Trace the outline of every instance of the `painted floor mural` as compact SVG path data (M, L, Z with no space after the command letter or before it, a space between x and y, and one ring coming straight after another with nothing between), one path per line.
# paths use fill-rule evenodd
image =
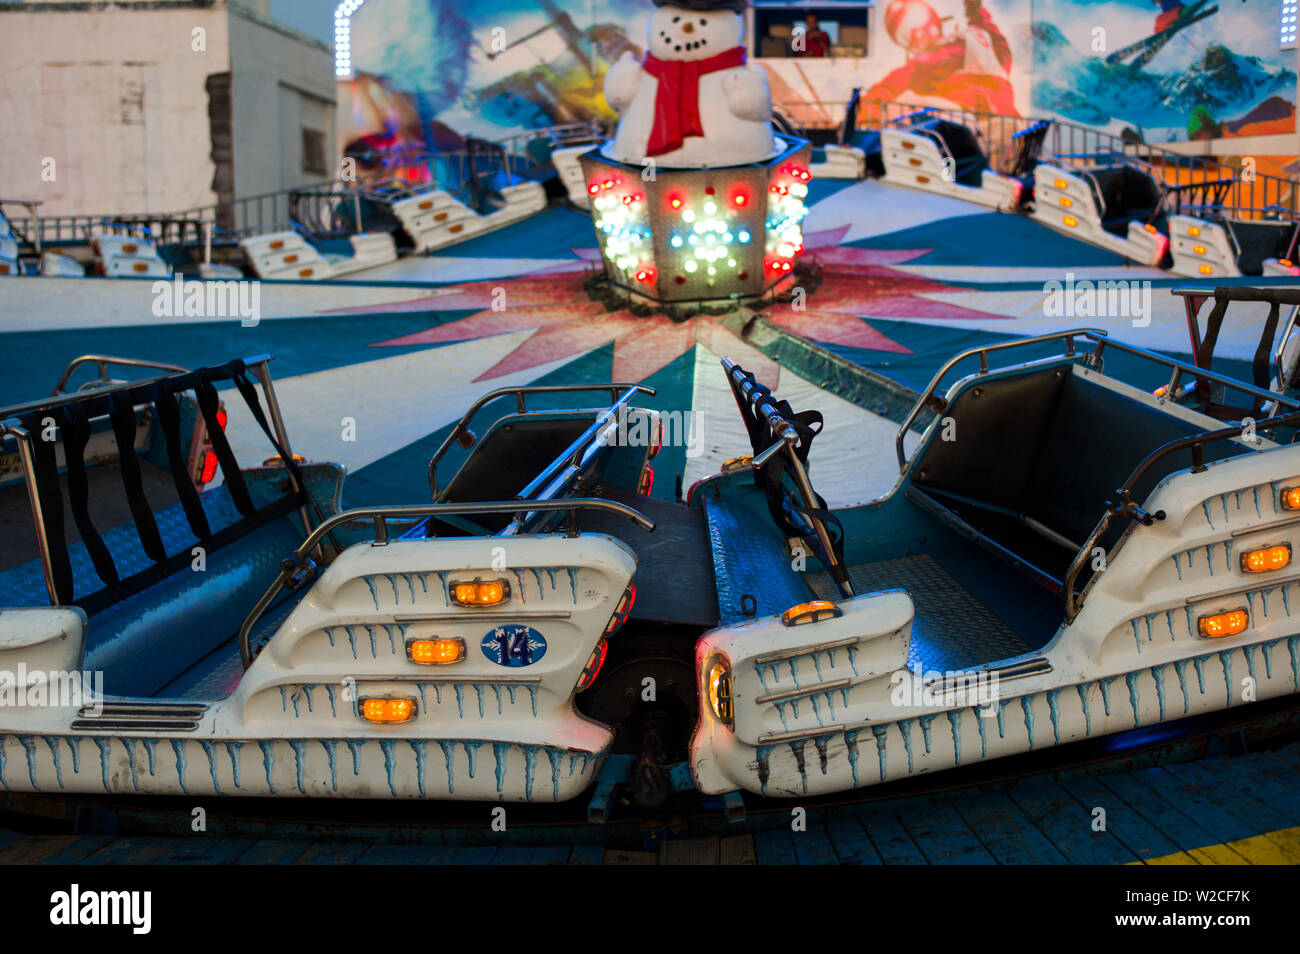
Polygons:
M0 404L29 399L46 392L75 352L138 356L190 366L269 351L296 451L310 458L338 460L349 468L345 505L415 502L427 498L425 466L447 431L476 398L492 389L536 383L641 382L659 389L648 405L689 416L691 445L673 449L654 493L668 498L748 447L717 360L730 355L799 408L821 408L838 437L831 460L812 455L820 485L835 506L887 494L897 473L891 449L897 426L885 417L829 393L746 342L734 321L704 315L681 322L608 310L584 292L584 278L597 257L588 215L562 207L432 256L404 260L364 274L365 280L324 286L264 282L263 319L256 327L200 320L161 325L148 311L149 282L117 282L89 309L82 284L70 289L65 309L14 302L0 337ZM762 313L769 323L913 390L923 389L936 369L958 351L995 341L1077 327L1097 327L1134 344L1186 356L1188 339L1182 307L1168 289L1184 283L1046 229L1024 217L992 213L964 202L871 181L815 183L806 231L809 253L821 269L821 280L801 310L784 303ZM1053 312L1050 282L1082 289L1088 282L1120 279L1137 283L1135 305L1150 311L1135 318ZM243 420L232 404L231 436L243 463L256 463L271 453L252 420ZM1228 359L1248 360L1256 343L1248 327L1225 327L1219 353Z

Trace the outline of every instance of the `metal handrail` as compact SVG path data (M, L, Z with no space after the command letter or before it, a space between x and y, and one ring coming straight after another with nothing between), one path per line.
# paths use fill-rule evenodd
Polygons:
M977 354L981 360L980 375L989 373L988 353L1055 340L1065 339L1067 343L1063 357L1075 358L1074 338L1080 337L1097 343L1088 360L1099 361L1108 347L1170 367L1173 371L1166 393L1175 393L1184 374L1208 379L1255 397L1286 404L1300 409L1300 401L1164 355L1110 338L1105 331L1098 329L1074 329L972 348L955 356L939 369L901 426L896 439L896 450L901 473L906 472L909 463L903 445L905 436L923 409L937 402L939 411L946 409L947 401L933 396L945 375L959 362ZM1207 296L1214 294L1209 289L1189 290Z
M609 391L612 402L618 402L622 392L631 390L653 396L657 393L653 387L629 383L611 383L607 384L566 385L538 385L502 388L487 393L474 403L444 440L430 461L428 468L430 488L433 499L437 499L439 495L436 476L436 470L440 461L450 448L453 441L458 441L465 447L471 446L476 438L468 425L475 414L490 402L504 396L515 395L517 413L524 413L526 409L526 395L531 394L548 394L593 391Z
M1192 474L1206 471L1204 460L1204 445L1221 440L1243 440L1243 428L1239 425L1175 439L1155 449L1139 462L1122 485L1117 489L1115 499L1106 501L1106 509L1095 528L1073 559L1062 583L1067 621L1072 621L1078 613L1081 603L1076 597L1074 585L1092 551L1116 517L1125 517L1147 526L1166 518L1163 510L1151 514L1133 501L1132 494L1137 484L1160 459L1184 449L1192 449ZM1257 432L1277 427L1300 427L1300 412L1260 420L1255 426ZM1249 449L1257 453L1265 449L1262 441L1256 439L1257 446Z
M107 365L112 365L159 370L170 373L187 373L190 369L166 363L103 355L91 354L77 357L69 364L51 392L53 398L66 393L66 385L77 368L87 363L95 363L100 377L100 381L109 382L107 375Z
M521 502L512 500L453 504L431 504L360 508L334 515L313 529L292 555L281 563L281 570L276 579L255 605L241 625L238 636L241 660L244 668L248 668L253 659L249 639L252 628L279 592L292 579L294 589L310 578L317 565L308 556L321 542L325 536L341 525L366 520L373 520L375 532L374 545L388 545L387 520L445 515L465 515L503 513L516 514L525 509L532 511L567 511L575 520L577 511L591 509L603 510L625 516L648 532L655 530L656 523L634 508L618 502L596 498L570 498L561 500ZM575 526L571 523L569 535L576 535Z
M896 450L901 472L906 472L907 460L903 445L905 436L921 412L932 403L935 392L945 376L955 365L969 357L978 355L980 359L980 374L989 373L988 354L994 351L1006 350L1063 338L1067 341L1065 357L1074 356L1074 338L1087 335L1105 337L1106 333L1099 329L1075 329L1067 331L1046 334L976 347L960 353L949 360L937 371L909 414L900 427L896 440ZM938 399L944 406L938 410L946 409L946 401Z
M769 400L759 398L754 392L754 379L746 377L742 367L725 355L721 361L731 383L738 388L754 409L763 416L770 431L779 438L776 442L753 457L751 467L756 470L761 469L769 459L781 450L785 450L795 480L808 511L819 509L818 499L812 487L807 471L795 448L799 440L798 431ZM846 598L852 598L855 594L852 584L844 573L844 579L838 579L835 571L842 568L835 552L828 528L823 520L810 514L804 515L811 524L826 557L828 570Z

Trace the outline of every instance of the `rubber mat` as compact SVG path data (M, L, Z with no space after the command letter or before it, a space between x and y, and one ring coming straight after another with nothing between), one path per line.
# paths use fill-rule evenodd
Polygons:
M912 598L915 609L908 666L926 671L959 670L1030 652L1031 648L987 607L966 590L961 584L928 555L910 557L849 566L850 577L857 595L888 589L905 589ZM838 591L826 573L811 573L804 578L822 598L838 599Z

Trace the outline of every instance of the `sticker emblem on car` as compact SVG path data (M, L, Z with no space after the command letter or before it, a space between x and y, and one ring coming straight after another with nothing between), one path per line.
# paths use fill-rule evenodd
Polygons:
M547 642L540 632L526 625L508 625L495 627L484 636L480 644L483 654L490 660L498 665L516 668L529 666L537 662L546 654Z

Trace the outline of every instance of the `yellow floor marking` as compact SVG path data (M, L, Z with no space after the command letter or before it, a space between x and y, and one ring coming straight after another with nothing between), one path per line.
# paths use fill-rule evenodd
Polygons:
M1300 827L1280 830L1216 845L1211 845L1137 862L1131 864L1163 865L1195 863L1205 865L1294 865L1300 862Z

